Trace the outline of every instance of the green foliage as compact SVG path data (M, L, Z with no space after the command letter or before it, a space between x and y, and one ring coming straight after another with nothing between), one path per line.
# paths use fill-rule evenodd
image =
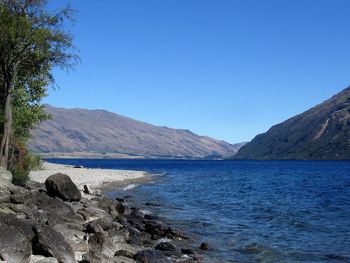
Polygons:
M28 154L22 158L20 162L15 165L15 167L12 172L13 176L13 184L18 185L24 186L29 179L29 172L32 170L36 170L41 168L41 161L40 156Z
M14 122L13 125L13 134L16 139L23 143L27 142L30 137L31 137L30 130L34 128L43 121L47 120L51 118L50 114L45 113L45 106L40 104L41 97L46 95L43 87L42 92L43 93L35 94L25 92L23 88L18 88L15 93L13 97L13 118Z
M26 146L19 142L11 146L11 155L9 169L12 173L13 177L12 182L13 184L20 185L24 186L29 179L29 172L32 170L36 170L41 168L42 164L40 156L31 154L27 149Z
M39 103L47 94L47 87L54 84L52 70L56 67L68 70L75 66L79 59L74 53L75 49L72 42L72 35L64 29L65 22L72 19L73 10L68 6L51 14L46 8L47 0L0 0L0 124L0 128L3 128L3 138L12 138L17 142L26 143L30 137L30 130L41 122L50 118L44 111L44 106ZM25 158L16 160L22 164L14 169L14 173L18 174L18 178L24 178L31 160ZM0 151L4 154L6 146L2 145ZM11 102L10 107L5 104L6 99ZM2 160L7 160L1 155Z
M21 163L16 164L16 165L13 171L12 170L13 178L12 183L16 185L19 185L24 186L29 179L30 165L30 158L26 156L21 162Z
M29 172L32 170L40 169L42 164L40 156L31 154L27 149L22 143L19 142L11 146L11 154L9 170L13 173L13 183L17 185L24 185L29 179Z
M63 68L68 69L75 65L78 59L76 55L71 52L74 48L72 41L72 36L64 30L63 26L65 19L71 19L71 15L73 11L69 6L53 14L45 10L46 1L42 0L32 1L28 0L24 1L4 0L0 0L0 69L0 84L2 88L7 80L12 83L12 91L10 91L12 96L13 118L13 135L18 139L22 141L28 140L30 136L30 130L42 121L47 120L50 116L44 113L44 108L40 103L41 99L47 95L47 87L55 82L52 73L52 69L56 66ZM3 88L0 91L0 101L4 106L4 100L7 90ZM3 126L4 120L4 107L2 106L0 110L0 125Z
M67 19L70 20L73 10L68 6L52 14L45 9L47 1L43 0L0 0L0 83L1 87L0 92L0 103L4 106L6 94L10 93L12 98L14 126L14 133L15 137L24 138L28 138L29 130L42 121L50 117L43 112L43 108L40 104L41 99L46 95L48 86L54 84L54 78L52 74L53 67L59 67L65 69L71 69L79 59L73 52L75 49L72 42L72 35L64 30L64 23ZM4 107L0 109L0 119L2 126L4 122ZM10 85L6 86L7 81Z

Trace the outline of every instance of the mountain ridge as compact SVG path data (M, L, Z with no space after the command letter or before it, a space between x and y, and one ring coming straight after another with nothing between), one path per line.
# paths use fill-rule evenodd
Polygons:
M317 105L302 113L290 118L283 122L273 126L265 133L257 135L253 140L241 148L233 158L236 159L329 159L350 159L350 86L329 99Z
M140 121L115 113L100 109L90 110L78 108L68 109L46 105L45 110L55 117L51 120L44 122L36 129L32 133L33 138L30 147L32 151L47 155L99 156L130 157L186 158L225 157L236 153L240 145L232 145L224 141L217 140L206 136L199 136L189 130L183 129L174 129L163 126L157 126Z

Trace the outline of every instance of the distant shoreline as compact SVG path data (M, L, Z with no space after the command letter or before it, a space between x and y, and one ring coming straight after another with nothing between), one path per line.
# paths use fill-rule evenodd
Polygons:
M39 153L33 152L38 155L44 159L140 159L138 160L147 159L156 159L179 160L223 160L229 157L217 156L196 157L190 156L152 156L132 155L117 153L100 153L88 152L66 153Z

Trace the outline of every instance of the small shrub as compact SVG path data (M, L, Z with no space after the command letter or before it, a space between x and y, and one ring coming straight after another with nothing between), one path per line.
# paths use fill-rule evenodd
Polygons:
M41 161L40 156L30 154L25 146L22 144L17 143L17 144L12 145L12 152L9 164L9 169L12 173L13 177L12 184L24 186L29 179L29 173L31 170L40 169L41 167Z
M26 158L20 162L21 163L16 164L14 170L12 171L13 177L12 181L14 183L12 184L24 186L27 182L29 179L30 166L29 164L28 157L24 157Z
M30 169L33 170L38 170L42 169L42 161L40 156L38 155L34 155L30 154L31 159L30 164Z

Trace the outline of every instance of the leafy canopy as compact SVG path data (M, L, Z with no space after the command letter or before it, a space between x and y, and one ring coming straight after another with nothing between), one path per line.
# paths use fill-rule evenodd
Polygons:
M70 33L64 30L64 23L67 19L70 20L73 10L68 6L62 9L51 13L46 10L47 1L43 0L0 0L0 83L1 87L0 94L0 103L4 105L6 96L9 92L12 98L13 122L13 128L12 133L15 138L23 142L27 140L30 136L30 130L42 121L51 117L44 112L44 106L40 104L43 97L47 95L47 87L54 84L54 78L52 74L52 69L57 66L69 70L77 63L78 58L73 52L75 49L72 42L72 37ZM5 123L4 106L0 109L0 115L1 125ZM9 84L10 89L4 88L6 83Z

